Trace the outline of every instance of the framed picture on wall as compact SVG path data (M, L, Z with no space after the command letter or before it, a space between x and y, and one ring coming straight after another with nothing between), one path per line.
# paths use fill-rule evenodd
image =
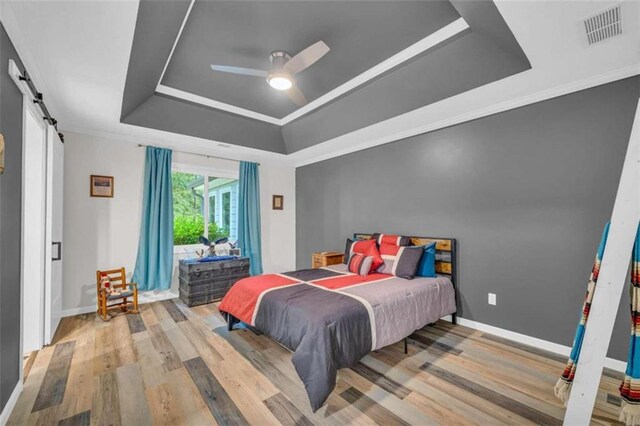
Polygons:
M90 175L90 197L101 197L112 198L114 195L114 176L110 176Z
M273 195L272 208L274 210L283 210L283 207L284 199L283 195Z

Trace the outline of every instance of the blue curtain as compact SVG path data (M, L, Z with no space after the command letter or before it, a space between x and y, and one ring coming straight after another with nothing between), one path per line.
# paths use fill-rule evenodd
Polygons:
M137 283L140 290L164 290L169 289L171 285L173 264L173 203L171 174L172 150L153 147L146 147L142 214L137 259L132 281Z
M258 164L249 162L240 162L239 177L238 220L238 245L241 250L242 254L250 259L250 275L258 275L263 272L261 250L261 231L260 208L259 169Z

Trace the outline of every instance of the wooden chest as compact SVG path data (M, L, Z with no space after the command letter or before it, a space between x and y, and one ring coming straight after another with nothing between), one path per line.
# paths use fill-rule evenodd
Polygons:
M249 276L249 259L245 257L238 257L240 258L209 262L198 262L192 259L181 259L179 262L179 296L182 301L189 306L199 305L213 302L221 299L235 282L241 279Z

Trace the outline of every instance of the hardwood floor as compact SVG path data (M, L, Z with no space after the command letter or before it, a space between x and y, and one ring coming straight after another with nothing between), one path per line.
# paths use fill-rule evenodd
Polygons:
M229 332L214 304L187 309L178 299L142 305L140 315L120 315L105 323L92 313L63 319L53 345L39 351L32 362L20 397L9 421L10 425L36 424L83 425L211 424L296 425L326 424L331 425L519 424L561 425L564 409L553 394L553 387L564 365L565 358L464 327L441 322L414 333L410 342L408 355L403 354L403 344L399 343L370 354L353 368L340 371L336 387L327 404L315 413L311 412L305 391L291 363L291 353L268 338L243 330ZM593 424L616 424L620 401L617 389L622 375L607 371L603 377L593 418Z

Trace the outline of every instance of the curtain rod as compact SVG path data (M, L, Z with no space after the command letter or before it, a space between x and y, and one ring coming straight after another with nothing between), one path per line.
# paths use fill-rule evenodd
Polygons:
M176 150L172 150L172 151L191 155L200 156L208 158L212 158L231 161L240 162L241 160L225 157L220 156L203 154L195 153L184 151ZM139 144L136 146L141 147L145 147L150 146L152 145ZM259 163L255 163L259 165L261 164Z

